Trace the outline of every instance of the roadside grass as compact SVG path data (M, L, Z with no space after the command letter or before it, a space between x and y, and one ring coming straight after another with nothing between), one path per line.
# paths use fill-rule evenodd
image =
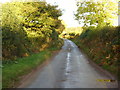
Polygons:
M53 51L58 50L58 48L49 48L51 49L47 49L36 54L33 54L30 56L22 58L18 58L16 61L18 62L14 63L3 64L2 75L2 83L3 81L2 86L2 88L11 88L16 86L20 79L19 77L23 76L23 75L27 74L32 71L32 69L37 67L39 65L43 63L43 61L44 61L49 58L52 54Z

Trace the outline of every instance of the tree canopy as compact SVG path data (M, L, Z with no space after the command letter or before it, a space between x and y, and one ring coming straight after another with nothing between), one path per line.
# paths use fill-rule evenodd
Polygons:
M78 1L77 4L78 9L77 10L75 14L76 20L80 21L78 22L80 23L84 23L84 26L93 25L99 26L103 26L108 25L108 26L113 24L114 19L118 18L117 17L118 10L117 1L109 0L97 0L95 1L91 0L87 0L85 1Z
M2 42L3 48L3 59L8 59L16 57L20 57L23 56L24 53L30 53L36 51L41 51L43 48L48 47L52 44L56 44L55 43L58 39L58 34L62 33L64 27L61 22L62 21L57 18L62 15L61 10L57 9L57 6L53 6L43 1L39 1L41 2L13 2L2 4L2 16L1 14L2 23L1 28L2 26L2 36L3 44Z

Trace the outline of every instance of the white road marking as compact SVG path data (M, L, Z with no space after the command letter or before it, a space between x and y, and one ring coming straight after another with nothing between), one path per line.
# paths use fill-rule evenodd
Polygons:
M70 67L70 60L71 54L72 53L68 52L67 56L66 69L65 75L67 76L69 73L71 68Z
M71 71L70 61L71 55L71 54L72 53L68 52L66 60L68 60L66 62L66 66L65 71L66 79L68 79L69 72ZM64 88L66 88L70 87L70 83L69 82L65 83L67 82L64 82Z

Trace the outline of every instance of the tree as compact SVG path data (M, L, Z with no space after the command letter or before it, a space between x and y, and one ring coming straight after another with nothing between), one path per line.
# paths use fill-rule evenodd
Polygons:
M81 2L77 2L77 7L78 7L77 11L75 15L77 21L78 19L79 23L84 23L84 26L93 25L99 26L112 25L115 18L116 20L117 16L117 3L116 1L108 0L99 0L101 1L97 0L99 1L88 0Z
M19 57L23 56L24 53L32 53L36 51L39 52L43 46L49 46L58 40L58 34L60 34L64 28L64 27L61 22L62 21L57 18L62 15L61 10L57 9L57 6L53 6L46 3L46 2L41 1L39 2L14 2L2 4L2 15L0 16L2 19L2 25L0 25L1 28L2 26L2 43L3 49L2 47L3 53L2 51L3 57L3 59L14 59L14 57Z
M25 6L31 4L32 4L33 7L37 9L35 11L30 13L26 18L25 16L27 15L23 16L25 17L25 21L24 26L25 30L28 34L29 37L38 37L45 42L45 41L49 41L48 38L51 39L49 38L53 39L58 37L58 34L62 33L62 32L64 28L64 27L61 22L62 21L57 18L62 15L61 10L55 8L59 7L57 6L52 6L48 4L45 2L32 2L30 3L26 3L24 4ZM26 11L25 9L23 12Z

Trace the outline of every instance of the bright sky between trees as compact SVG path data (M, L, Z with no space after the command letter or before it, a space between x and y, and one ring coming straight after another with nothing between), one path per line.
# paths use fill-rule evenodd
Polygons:
M80 26L78 22L79 21L74 20L74 13L77 9L76 2L76 0L43 0L46 1L48 3L49 3L53 5L58 5L58 6L62 11L63 9L63 15L59 18L63 20L64 20L65 24L67 24L67 27L75 27ZM3 3L13 1L11 0L0 0L0 2L2 2Z
M67 24L67 27L76 27L81 26L79 27L83 26L82 22L81 24L77 23L79 22L75 20L74 17L74 13L77 9L76 2L79 1L85 1L83 0L43 0L53 5L58 5L59 8L63 10L63 14L60 18ZM114 21L114 26L118 26L118 21L116 18ZM118 0L112 0L110 1L117 2L118 2ZM95 1L100 1L98 0L92 0Z
M0 3L10 2L12 0L0 0Z
M51 4L54 5L58 5L58 7L63 11L63 15L59 18L62 19L64 21L67 26L65 27L74 27L83 26L83 24L79 24L78 21L77 22L74 18L74 14L77 9L77 8L76 4L77 0L44 0L42 1L46 1L46 2ZM0 2L5 3L5 2L16 1L14 0L0 0ZM114 23L115 26L118 25L118 20L115 20L115 25ZM36 1L34 0L19 0L22 1ZM43 0L39 0L41 1Z
M78 1L74 0L46 0L47 2L51 4L55 4L58 5L59 8L63 10L63 15L60 17L63 21L64 19L64 21L67 25L67 27L76 27L81 25L77 22L79 21L74 20L74 13L77 9L76 2Z

